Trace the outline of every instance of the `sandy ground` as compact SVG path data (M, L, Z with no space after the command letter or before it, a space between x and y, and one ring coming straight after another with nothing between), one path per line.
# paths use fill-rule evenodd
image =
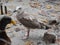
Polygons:
M46 45L42 40L41 38L42 38L44 34L47 30L35 29L31 29L30 35L28 40L22 40L22 39L26 33L27 28L22 25L17 24L16 26L12 26L11 28L7 29L6 30L7 34L10 38L12 42L12 44L10 45L28 45L25 43L30 41L31 42L32 40L33 44L31 45L37 45L39 44L36 43L41 42L41 44L38 45ZM53 5L51 4L48 5L52 6L52 9L48 9L44 8L45 5L47 5L47 3L43 4L42 2L44 2L44 0L39 1L39 3L40 1L43 6L43 7L39 8L31 8L28 3L30 2L26 0L22 0L24 1L19 3L18 2L14 1L16 2L10 2L6 4L3 5L7 5L9 11L10 8L10 11L14 11L17 6L21 5L24 6L22 7L26 9L24 10L31 14L34 14L36 17L37 18L41 21L42 20L47 19L45 18L50 19L51 18L52 19L56 19L56 17L50 16L53 14L54 16L54 13L49 12L53 10L57 10L59 9L54 9L55 5L54 7L54 3ZM43 17L37 14L39 13L36 13L40 11L40 10L44 10L49 13L46 13L48 15L49 14L49 17L43 16ZM15 20L16 20L15 16L16 14L14 12L14 15L13 13L11 17ZM16 28L21 28L17 31L16 33ZM48 44L51 45L60 45L56 43L57 44ZM55 13L55 15L59 15L60 13ZM58 8L58 7L57 6L57 8ZM60 12L60 9L59 10ZM37 17L37 15L38 15L38 16ZM42 18L42 19L41 20L41 18Z

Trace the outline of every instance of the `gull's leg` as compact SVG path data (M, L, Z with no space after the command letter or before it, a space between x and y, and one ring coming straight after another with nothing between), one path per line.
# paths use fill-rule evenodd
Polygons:
M27 34L27 38L29 38L30 29L28 29Z
M24 39L28 39L29 37L30 30L29 27L24 37Z

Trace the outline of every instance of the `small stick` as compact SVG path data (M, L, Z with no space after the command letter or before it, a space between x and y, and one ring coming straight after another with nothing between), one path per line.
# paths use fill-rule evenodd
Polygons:
M3 15L3 7L1 3L1 15Z
M5 14L7 14L7 7L5 5Z

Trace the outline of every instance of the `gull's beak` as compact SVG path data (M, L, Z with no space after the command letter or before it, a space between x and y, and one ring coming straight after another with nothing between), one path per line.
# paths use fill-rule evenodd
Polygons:
M15 12L17 12L17 10L12 11Z
M16 25L16 21L12 20L11 19L11 24Z

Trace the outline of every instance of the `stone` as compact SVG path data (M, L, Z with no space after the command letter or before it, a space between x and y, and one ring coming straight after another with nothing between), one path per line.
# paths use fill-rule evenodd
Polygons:
M43 41L46 43L55 43L56 40L56 36L52 34L49 34L46 32L43 37Z

